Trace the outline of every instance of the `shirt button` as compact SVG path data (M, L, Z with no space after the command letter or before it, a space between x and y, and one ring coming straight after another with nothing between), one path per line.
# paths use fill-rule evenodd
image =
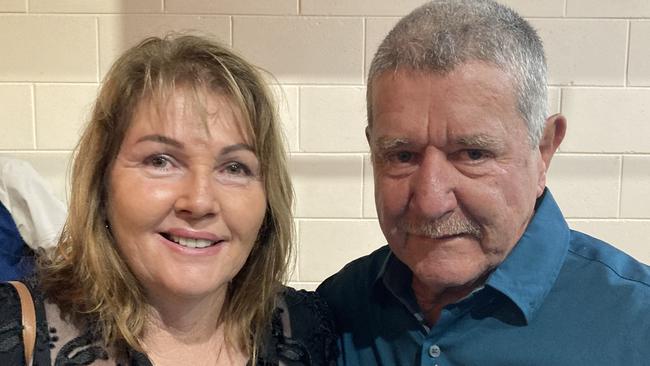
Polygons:
M440 356L441 354L441 350L439 346L437 345L432 345L429 349L429 355L434 358L436 358Z

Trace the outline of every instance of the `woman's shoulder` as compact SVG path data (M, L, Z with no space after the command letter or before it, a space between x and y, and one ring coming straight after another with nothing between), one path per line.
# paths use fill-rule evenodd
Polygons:
M16 290L9 282L0 282L0 304L2 305L0 313L0 321L4 322L10 320L16 320L20 321L20 300Z
M6 282L0 282L0 317L0 360L5 361L13 360L16 356L18 361L22 360L22 332L21 309L19 296L13 286Z
M31 293L36 315L36 328L34 354L34 364L44 365L55 364L101 364L108 361L108 354L98 343L97 337L92 333L87 331L83 332L62 317L58 306L46 300L40 291L36 281L30 279L25 282ZM23 364L24 356L22 314L19 295L11 284L2 282L0 286L0 336L0 365L18 365Z
M7 282L0 282L0 325L0 364L22 364L24 359L23 332L23 325L21 303L20 297L15 287ZM34 284L30 281L23 281L29 290L31 295L35 310L35 324L36 336L34 352L35 358L42 352L48 350L47 327L42 311L42 299L34 289Z
M330 330L333 331L332 318L330 311L326 303L316 292L303 290L299 290L289 287L285 287L282 292L282 300L289 316L292 331L300 330L304 332L312 332L317 331L325 332ZM314 329L314 325L317 325L319 329Z
M337 353L334 325L329 309L323 299L315 292L294 289L286 286L281 293L276 318L273 325L274 331L272 332L277 342L276 349L279 357L286 365L330 365L335 362Z

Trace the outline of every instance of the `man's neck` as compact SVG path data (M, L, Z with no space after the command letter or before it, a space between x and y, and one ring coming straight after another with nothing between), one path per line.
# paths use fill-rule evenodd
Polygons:
M455 303L469 295L473 291L484 284L489 274L488 273L469 283L461 286L451 287L437 287L428 285L419 280L416 276L413 276L411 285L417 302L424 316L428 326L433 326L438 321L443 308L448 305Z

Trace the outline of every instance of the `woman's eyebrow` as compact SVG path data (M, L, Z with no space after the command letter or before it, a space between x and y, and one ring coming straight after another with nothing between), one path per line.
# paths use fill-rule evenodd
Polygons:
M241 143L237 143L239 144L235 144L224 147L221 151L222 156L223 155L236 151L242 150L246 150L255 153L255 149L251 146L249 144Z
M172 146L179 149L183 149L185 145L181 142L177 140L170 137L158 134L154 134L148 135L142 137L137 140L138 143L146 141L150 141L164 144ZM255 153L255 149L248 144L244 143L240 143L223 147L220 153L223 155L234 152L234 151L245 150Z
M184 146L184 144L177 140L163 135L157 134L153 134L151 135L147 135L142 137L137 140L137 144L138 143L146 141L150 141L165 144L170 145L179 149L182 149Z

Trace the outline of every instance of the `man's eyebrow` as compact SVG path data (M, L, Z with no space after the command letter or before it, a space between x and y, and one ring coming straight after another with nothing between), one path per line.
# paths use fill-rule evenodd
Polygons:
M239 144L235 144L224 147L221 151L222 156L223 155L228 154L233 152L241 150L246 150L255 153L255 149L251 146L249 144L241 143L237 143Z
M150 141L164 144L173 146L174 147L181 149L184 147L184 144L179 141L164 135L156 134L152 134L154 135L147 135L142 137L137 140L137 144L138 143L146 141Z
M479 134L477 135L462 136L456 139L456 144L467 147L477 148L492 149L498 149L503 146L503 142L500 140L491 136L484 134Z
M394 150L401 147L410 145L411 141L405 138L385 137L380 137L375 141L373 150L383 151L387 151Z

